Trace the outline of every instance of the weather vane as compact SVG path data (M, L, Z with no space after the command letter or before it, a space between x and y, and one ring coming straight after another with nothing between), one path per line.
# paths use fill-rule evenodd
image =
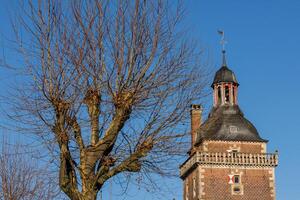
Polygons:
M225 34L223 30L218 30L218 32L221 36L220 44L222 45L222 51L225 51L225 46L227 42L225 39Z

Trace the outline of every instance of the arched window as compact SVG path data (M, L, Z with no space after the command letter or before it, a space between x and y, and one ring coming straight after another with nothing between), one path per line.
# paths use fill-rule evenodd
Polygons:
M221 99L222 97L221 92L221 88L222 87L218 86L218 88L217 92L218 90L217 94L218 92L217 96L218 94L217 100L217 104L221 104Z
M229 87L227 84L225 87L225 103L229 103L230 100Z

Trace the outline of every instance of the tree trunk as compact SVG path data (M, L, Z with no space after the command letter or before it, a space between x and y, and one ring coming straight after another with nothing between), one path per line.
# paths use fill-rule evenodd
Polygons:
M89 175L91 176L82 177L82 186L81 199L79 200L95 200L97 199L97 195L99 191L94 185L95 185L94 183L95 181L93 175Z
M79 200L96 200L97 198L97 191L88 191L82 194L82 198Z

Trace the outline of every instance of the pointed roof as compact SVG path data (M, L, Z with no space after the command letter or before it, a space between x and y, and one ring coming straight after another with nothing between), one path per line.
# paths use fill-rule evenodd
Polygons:
M227 67L226 58L225 50L223 50L222 53L222 67L217 71L215 75L214 80L211 86L213 87L214 84L224 82L229 82L234 83L238 85L239 85L238 83L235 75L234 72Z

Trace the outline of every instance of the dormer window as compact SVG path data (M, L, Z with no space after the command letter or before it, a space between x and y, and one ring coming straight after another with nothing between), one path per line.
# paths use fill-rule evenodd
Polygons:
M230 133L237 133L238 131L238 127L234 126L230 126L229 129Z

